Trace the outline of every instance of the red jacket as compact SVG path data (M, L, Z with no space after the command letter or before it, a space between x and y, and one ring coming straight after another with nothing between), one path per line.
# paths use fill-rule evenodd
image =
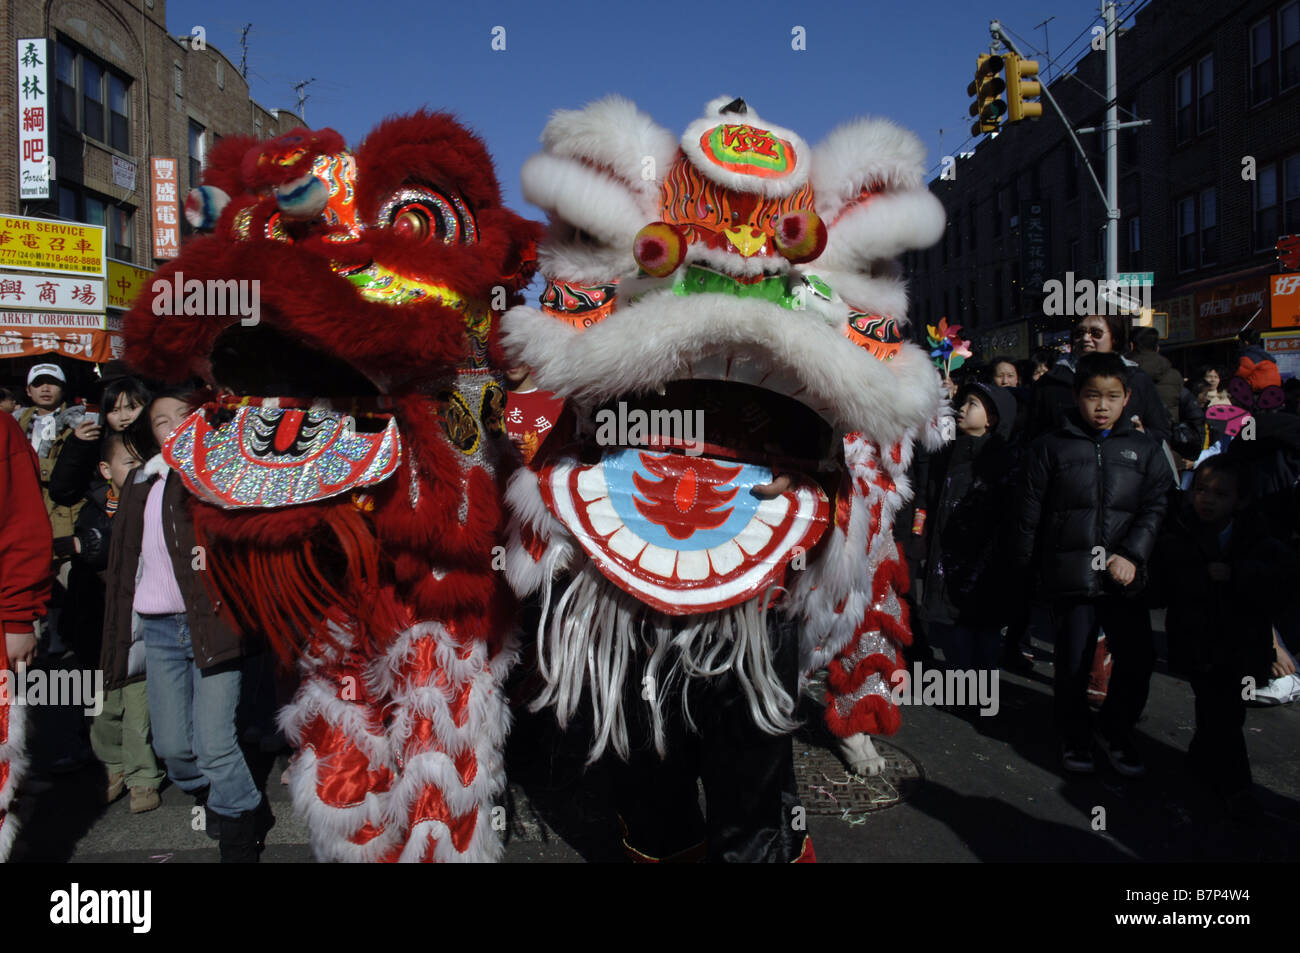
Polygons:
M0 412L0 627L7 632L31 632L34 618L44 617L52 586L52 533L41 490L38 461L32 448L15 419L9 414Z

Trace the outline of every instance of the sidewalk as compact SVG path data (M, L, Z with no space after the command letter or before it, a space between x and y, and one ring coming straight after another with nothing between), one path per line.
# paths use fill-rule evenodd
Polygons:
M982 718L975 709L904 708L901 732L883 742L916 761L923 779L901 787L906 799L887 809L841 816L814 813L818 807L806 800L808 827L820 860L829 862L994 861L1296 861L1300 850L1300 705L1248 709L1246 733L1259 799L1269 816L1264 826L1251 832L1231 825L1201 779L1189 776L1183 762L1192 733L1192 697L1189 685L1158 669L1138 735L1147 761L1146 778L1123 780L1100 758L1095 776L1063 776L1052 726L1050 646L1036 643L1039 660L1028 677L1001 673L999 714ZM619 862L618 832L600 765L584 771L585 741L580 729L563 737L548 729L548 717L519 714L509 747L507 862ZM161 809L133 817L124 799L107 808L96 803L99 787L95 767L68 775L52 776L49 790L25 798L19 814L25 824L14 852L14 861L168 863L218 861L217 845L194 827L193 801L175 788L164 789ZM293 815L286 788L278 782L288 757L252 754L255 776L264 781L277 818L262 862L311 862L304 823ZM794 740L797 764L808 762L804 752L829 744L814 722Z

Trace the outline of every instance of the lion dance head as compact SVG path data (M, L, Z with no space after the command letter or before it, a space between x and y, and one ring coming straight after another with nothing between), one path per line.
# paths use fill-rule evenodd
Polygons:
M943 404L939 380L926 353L905 340L907 298L898 257L936 242L945 225L941 206L923 185L923 149L914 135L883 119L860 119L838 127L815 149L792 131L761 118L742 99L718 98L677 137L622 98L554 114L523 171L524 195L552 219L538 256L546 284L538 307L516 306L503 319L508 356L533 368L537 384L568 399L572 438L552 437L531 466L513 476L508 496L518 518L506 568L519 593L542 592L539 662L548 684L541 700L567 719L588 688L596 716L595 756L608 744L626 754L622 687L639 658L658 685L727 668L743 683L754 720L773 733L789 727L794 701L770 674L765 620L772 606L799 625L804 677L830 666L827 720L837 734L895 731L899 719L889 693L909 627L899 595L908 578L891 533L892 516L909 495L906 474L917 439L938 445Z

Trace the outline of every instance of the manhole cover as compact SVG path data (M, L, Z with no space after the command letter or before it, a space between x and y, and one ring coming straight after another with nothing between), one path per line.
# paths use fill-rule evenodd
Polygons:
M883 810L899 803L907 798L925 778L920 764L902 749L878 738L872 738L876 750L885 760L885 766L880 775L865 777L851 774L836 754L826 749L796 742L794 753L795 767L800 799L810 814L839 816L852 823L864 822L866 813Z

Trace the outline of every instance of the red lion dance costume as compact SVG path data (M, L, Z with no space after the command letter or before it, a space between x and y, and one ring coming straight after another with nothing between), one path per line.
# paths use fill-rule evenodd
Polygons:
M923 186L922 146L913 135L884 120L859 120L839 127L815 150L792 132L762 120L741 100L717 99L678 139L623 99L612 97L579 110L556 112L523 172L524 195L551 215L551 232L538 253L546 284L539 309L516 307L503 320L508 356L531 367L538 385L569 400L570 441L557 429L530 465L512 476L508 498L516 516L506 570L519 594L540 593L538 668L548 684L536 706L552 705L564 724L589 697L595 733L592 759L609 747L629 763L632 781L619 805L630 850L645 859L706 855L716 860L810 860L810 842L789 834L796 798L788 738L796 697L811 675L829 666L826 721L837 737L895 732L900 720L890 695L910 629L899 595L908 582L905 564L892 535L892 517L910 492L906 476L916 439L940 446L941 380L925 352L903 340L907 293L895 258L938 240L944 225L942 208ZM702 823L695 805L695 776L703 779L709 819ZM704 432L687 432L697 412Z
M491 560L504 532L498 449L504 443L496 320L533 274L540 227L503 207L490 156L478 139L444 114L419 113L381 123L353 155L333 130L298 130L271 142L226 138L213 151L204 182L187 200L187 217L213 234L194 239L157 276L182 295L211 293L215 282L259 282L260 308L256 319L216 316L202 302L157 316L156 296L143 296L124 322L128 362L143 374L172 383L197 375L212 387L211 399L170 437L163 455L186 482L210 583L242 632L264 634L283 660L296 662L304 680L279 721L298 751L291 767L291 792L319 859L349 861L489 861L503 851L490 814L505 784L502 751L510 720L501 682L514 658L512 597Z

